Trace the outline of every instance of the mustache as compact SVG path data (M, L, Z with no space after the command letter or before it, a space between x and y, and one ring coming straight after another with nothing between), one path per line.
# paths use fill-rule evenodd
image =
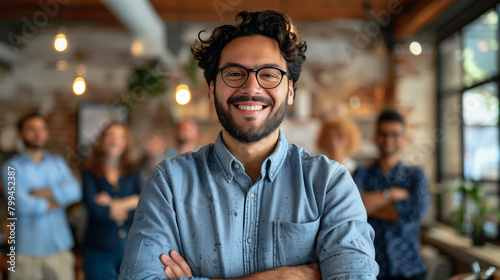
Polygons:
M259 95L253 96L239 95L241 96L233 96L229 98L228 97L227 104L229 105L237 102L252 101L257 102L261 102L267 105L272 107L274 106L274 102L273 100Z

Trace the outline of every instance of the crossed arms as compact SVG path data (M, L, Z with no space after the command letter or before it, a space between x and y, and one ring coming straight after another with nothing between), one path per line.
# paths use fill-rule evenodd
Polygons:
M243 277L234 280L259 280L274 279L281 280L279 279L300 280L321 280L321 273L317 264L308 264L306 265L302 265L291 267L280 267L265 271L259 272ZM160 259L161 263L165 266L164 271L168 279L175 279L183 277L192 277L191 269L183 257L179 255L177 251L173 250L169 252L170 256L166 254L161 254ZM220 279L214 278L211 280L224 280Z
M410 193L405 189L397 187L391 187L389 190L389 197L385 197L382 191L371 192L363 191L361 193L364 205L367 211L368 216L376 218L393 222L399 218L399 214L396 208L395 203L406 199L409 197Z
M366 214L359 193L346 172L329 176L314 176L315 182L283 189L268 187L274 192L261 199L263 212L259 210L261 217L255 220L258 224L258 233L247 235L247 228L253 230L257 225L245 215L252 215L252 211L244 212L256 202L238 188L227 187L224 176L212 178L210 183L193 184L191 169L180 171L177 164L172 168L167 160L158 166L143 189L129 235L119 279L173 279L192 276L196 279L273 279L341 279L353 274L360 279L375 279L379 269L374 259L373 230L366 221ZM285 204L287 196L292 200L296 192L299 203ZM180 174L177 178L168 174Z

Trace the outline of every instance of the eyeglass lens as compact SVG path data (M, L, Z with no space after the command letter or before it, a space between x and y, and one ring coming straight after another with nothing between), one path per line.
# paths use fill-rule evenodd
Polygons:
M232 66L226 68L221 71L222 78L225 83L230 87L240 87L244 85L248 78L249 71L245 68L237 66ZM278 69L272 68L262 68L257 71L256 76L259 84L262 88L266 88L268 89L277 87L281 82L283 75Z

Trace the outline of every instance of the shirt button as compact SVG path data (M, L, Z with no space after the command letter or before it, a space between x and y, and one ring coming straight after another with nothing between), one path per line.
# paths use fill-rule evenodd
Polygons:
M118 235L121 239L125 239L127 236L127 232L124 230L122 229L118 231Z
M233 165L233 166L235 169L239 169L240 167L240 165L236 163L234 164Z
M274 174L271 172L270 175L272 178Z
M255 193L250 193L250 198L253 199L255 195L253 194Z
M253 240L250 236L247 240L248 244L252 244L253 242Z
M230 176L232 175L228 173L226 176L227 176L227 180L230 180L232 176Z

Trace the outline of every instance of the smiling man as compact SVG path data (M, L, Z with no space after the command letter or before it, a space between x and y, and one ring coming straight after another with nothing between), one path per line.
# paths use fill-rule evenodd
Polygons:
M200 41L193 49L193 53L204 73L209 87L209 95L223 128L215 142L200 149L165 161L158 165L142 192L121 268L120 279L173 279L187 277L194 279L220 278L268 279L375 279L379 269L374 259L373 230L367 222L366 212L359 193L348 172L341 165L322 156L313 157L300 147L288 143L279 128L288 106L293 103L298 80L305 57L306 45L291 22L285 15L272 11L238 13L236 24L216 27L208 39Z
M407 141L406 133L406 125L403 117L399 112L392 110L386 110L380 114L376 126L376 133L374 141L380 152L379 158L370 167L358 167L353 176L355 181L361 193L368 215L368 221L373 227L376 233L375 243L376 259L380 269L377 280L426 280L426 265L421 255L420 224L426 213L429 206L431 197L426 176L421 167L409 166L401 161L401 152Z

